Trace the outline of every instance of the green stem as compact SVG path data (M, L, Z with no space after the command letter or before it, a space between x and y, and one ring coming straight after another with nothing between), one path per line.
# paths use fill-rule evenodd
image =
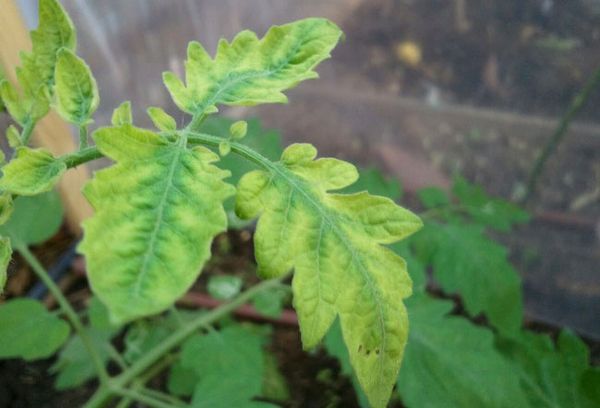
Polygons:
M103 157L102 153L95 147L89 147L76 152L72 153L61 156L60 159L65 163L68 168L76 167L80 165Z
M22 130L21 137L21 142L24 146L28 145L33 132L33 130L36 124L34 121L30 120L28 121L27 121Z
M167 403L172 407L185 407L187 406L184 402L179 399L167 394L148 388L140 387L142 388L137 389L140 393L164 402Z
M114 393L120 396L132 399L143 403L151 407L156 408L173 408L173 405L168 403L163 402L155 398L145 394L137 390L128 389L122 388L113 389Z
M94 395L90 401L86 404L86 408L94 408L103 406L116 390L122 389L152 366L171 350L176 347L196 331L216 321L229 314L240 306L246 303L259 293L278 285L286 276L277 279L264 281L246 291L230 302L199 316L176 331L151 350L126 370L116 377L111 380L110 387L101 387Z
M576 96L568 109L561 119L558 126L553 133L544 146L541 152L536 159L533 166L528 179L526 192L524 197L524 201L529 200L534 193L540 176L548 159L554 152L566 135L570 124L575 116L585 105L593 92L600 84L600 67L593 74L584 87Z
M76 313L53 280L50 277L44 268L39 262L35 256L26 245L16 245L15 248L19 252L34 271L38 277L47 287L58 303L75 330L91 357L101 384L105 384L109 382L109 376L102 360L96 351L92 340L85 330L81 321Z
M79 126L79 149L80 151L87 148L88 146L88 129L87 125L83 125Z

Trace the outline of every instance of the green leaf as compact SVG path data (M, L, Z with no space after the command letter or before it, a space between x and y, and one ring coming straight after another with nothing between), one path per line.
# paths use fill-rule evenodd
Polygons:
M70 330L68 324L56 316L47 311L43 304L37 301L26 299L15 299L0 305L0 358L23 358L27 360L31 360L48 357L55 353L60 346L67 340Z
M167 132L168 131L174 131L177 127L175 119L164 111L162 108L156 107L151 107L146 110L155 127L160 130Z
M284 288L274 288L268 291L263 291L257 294L252 300L253 307L260 313L266 316L274 318L278 318L282 313L286 299L288 298L289 291Z
M523 306L520 277L508 260L506 249L485 236L483 227L471 225L428 223L422 231L414 237L413 242L417 253L422 262L432 265L434 276L446 293L460 293L469 316L476 316L484 312L491 324L504 333L513 333L519 330L522 324Z
M99 101L99 96L96 82L87 64L70 50L63 48L58 53L58 57L56 65L55 80L56 106L57 112L67 121L79 126L83 126L92 122L91 117L98 107Z
M464 318L448 316L453 308L452 302L435 300L427 295L416 295L407 301L411 329L403 363L398 380L398 390L404 404L408 407L504 407L509 408L527 406L527 401L511 366L494 347L494 337L492 332L474 325Z
M111 120L112 125L116 126L127 125L131 125L133 122L131 105L131 101L125 101L118 106L113 112Z
M64 390L78 387L95 378L97 374L95 366L87 349L79 336L73 336L61 351L55 364L50 368L50 372L57 375L54 386L58 390ZM109 360L109 348L110 334L109 332L86 328L88 336L92 340L93 346L105 366Z
M18 248L22 246L34 245L42 243L54 235L58 230L62 224L63 216L63 209L58 194L53 191L46 193L31 197L18 197L14 202L14 210L12 215L5 225L0 226L0 235L9 237L14 248Z
M290 398L289 388L285 378L280 371L278 366L278 362L276 358L273 354L266 352L264 355L264 368L262 390L262 394L266 399L280 401L288 401Z
M204 336L196 335L191 337L182 345L181 362L183 367L194 371L199 379L195 389L191 407L202 407L221 408L254 406L259 407L264 405L257 403L250 403L252 398L260 395L262 388L264 368L264 359L262 349L262 338L254 332L243 327L237 325L226 328L219 332L211 332Z
M12 198L12 194L3 191L0 195L0 225L5 224L10 218L14 210L14 204Z
M216 111L216 104L252 106L261 103L283 103L288 100L282 92L297 85L301 81L318 77L313 68L326 58L342 36L341 30L327 19L310 18L284 25L272 27L260 41L252 31L241 31L230 44L223 38L219 43L216 55L213 60L198 42L191 42L188 47L188 58L185 65L186 86L172 72L166 72L163 76L164 82L177 106L184 111L194 115L199 115Z
M365 169L359 169L359 179L353 184L342 190L345 193L357 193L363 191L367 191L372 194L387 197L395 201L401 200L402 195L402 188L398 180L386 178L384 174L379 170L374 168L367 168Z
M501 231L509 231L513 224L524 223L529 220L529 214L514 204L501 199L491 197L484 191L482 187L471 184L465 179L461 177L456 177L454 183L452 191L475 221L482 224Z
M2 176L0 179L0 190L14 194L31 196L52 190L67 169L66 165L62 160L54 158L50 152L43 148L35 149L24 147L19 147L16 151L16 157L9 163L2 168Z
M304 347L311 348L318 344L339 314L345 341L348 345L353 367L372 404L377 407L386 406L400 365L408 329L407 315L402 300L411 294L411 284L403 259L379 244L389 244L406 237L420 228L422 224L419 218L387 198L369 195L365 192L350 195L328 194L327 191L345 188L358 178L357 170L349 163L329 158L313 160L317 153L313 145L295 144L285 150L279 163L273 163L267 171L254 171L247 174L240 180L236 202L236 211L241 218L252 218L260 215L254 240L259 275L268 278L284 275L293 267L295 271L293 282L294 305L298 313Z
M436 187L430 187L419 190L417 193L419 199L424 206L429 209L437 207L449 206L450 200L446 191Z
M10 239L5 237L0 237L0 294L2 293L6 284L7 280L7 272L8 266L12 257L12 249Z
M213 237L226 228L226 215L221 203L234 192L234 188L221 180L230 174L210 164L219 158L203 146L188 150L184 139L173 143L152 132L126 125L120 127L102 128L95 132L94 139L99 150L117 162L114 166L96 173L95 178L84 187L84 193L94 208L95 215L84 222L85 235L79 249L86 257L89 281L94 292L108 308L114 321L121 322L161 312L187 291L198 275L203 265L210 255L210 247Z
M167 388L170 394L187 397L193 394L195 387L199 380L194 370L189 368L184 367L180 361L178 361L172 365L169 371L167 383Z
M589 352L585 344L575 335L568 331L562 331L555 346L548 336L525 332L510 339L500 339L497 346L512 362L513 375L519 378L532 407L561 407L590 408L598 406L593 396L585 388L585 380L590 368L589 363ZM600 381L595 384L600 385Z
M241 277L226 275L220 276L212 276L208 282L207 288L210 295L216 299L221 300L229 300L236 296L240 292L243 283Z

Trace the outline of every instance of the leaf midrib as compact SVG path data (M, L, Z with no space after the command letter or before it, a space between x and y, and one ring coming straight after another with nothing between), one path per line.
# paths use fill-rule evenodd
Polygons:
M296 189L319 214L324 222L328 224L336 236L351 255L353 260L357 263L359 269L370 290L377 305L377 312L382 340L382 346L383 354L387 352L387 342L384 318L384 312L382 308L382 302L380 301L379 292L375 286L369 273L357 252L334 221L330 218L330 212L322 207L312 196L312 194L306 191L287 174L290 171L275 163L269 163L268 168L284 179L289 185ZM379 363L379 376L382 377L383 364ZM384 360L380 357L379 362Z
M154 256L154 251L159 231L163 224L163 220L167 199L172 188L175 171L180 161L181 155L185 148L182 146L185 146L186 140L178 145L172 161L170 165L168 176L165 180L166 187L157 208L157 215L153 230L150 236L150 241L143 259L136 281L133 292L135 297L139 297L142 283L147 275L149 262L151 257ZM181 140L187 139L184 135Z

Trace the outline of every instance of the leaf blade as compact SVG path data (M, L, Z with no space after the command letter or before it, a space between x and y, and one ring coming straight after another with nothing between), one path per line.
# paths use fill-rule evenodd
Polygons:
M126 125L121 127L103 128L95 132L94 137L99 150L117 162L114 166L96 173L95 178L85 186L84 193L96 211L95 215L84 223L85 237L79 249L87 258L90 283L94 291L110 310L114 321L123 322L138 317L160 312L169 306L188 289L198 275L201 267L210 255L211 238L226 228L226 216L221 203L234 192L234 188L221 180L229 174L211 165L219 157L205 148L188 149L180 142L172 144L155 133ZM124 237L125 243L115 242L114 236Z
M42 148L32 149L25 147L18 147L16 150L16 157L9 163L2 168L2 176L0 179L0 190L14 194L26 196L32 196L52 190L67 169L64 162L53 157L51 153L47 150Z
M267 171L252 171L240 179L236 200L236 211L241 218L251 218L260 215L255 236L255 252L260 274L264 277L281 276L294 266L295 272L292 284L294 295L294 305L298 313L304 346L308 348L316 345L325 334L338 314L353 367L372 404L378 407L387 404L399 367L408 329L406 312L401 299L411 294L411 286L404 260L379 244L401 239L421 227L420 220L411 213L395 205L392 200L363 193L348 195L327 194L327 190L343 188L355 181L357 176L356 170L347 163L332 159L313 160L317 152L311 145L297 144L289 147L283 152L280 163L276 163ZM369 211L367 203L376 202L379 206L377 214ZM393 227L379 229L376 224L389 221Z
M211 58L198 42L190 42L188 49L188 58L186 62L186 82L185 86L172 72L163 74L164 82L178 107L186 112L196 115L213 112L218 104L251 106L261 103L283 103L288 100L282 91L291 88L301 81L317 77L314 67L323 60L329 57L329 53L338 42L342 34L339 28L326 19L311 18L284 25L272 27L260 41L253 32L243 31L237 35L231 43L224 40L220 40L215 59Z
M63 48L58 52L55 73L56 108L59 114L67 121L79 126L83 126L91 122L91 117L98 107L99 101L99 96L96 82L87 64L70 50Z

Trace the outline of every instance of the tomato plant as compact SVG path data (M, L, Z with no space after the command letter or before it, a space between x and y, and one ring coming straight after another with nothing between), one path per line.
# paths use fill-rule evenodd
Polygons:
M255 123L213 118L219 107L287 102L284 91L318 75L313 69L330 55L343 33L328 19L311 18L272 28L260 39L251 31L240 32L231 42L221 40L214 58L197 42L189 43L184 82L169 71L162 78L177 107L191 117L182 129L161 107L147 108L156 131L135 126L129 101L115 108L111 124L94 130L90 147L88 129L99 103L99 90L88 66L76 53L76 30L58 0L40 0L40 26L31 33L33 50L22 55L22 66L17 69L18 88L5 80L0 81L0 98L17 125L6 130L14 156L1 168L0 284L6 282L6 269L13 250L21 254L59 302L60 314L52 313L34 299L12 299L0 305L0 358L39 359L60 352L53 368L58 389L70 388L96 377L100 385L86 406L102 407L117 397L123 407L134 401L159 407L190 405L200 407L273 406L257 399L263 391L262 376L270 367L264 353L265 329L222 321L232 310L253 299L257 308L277 316L290 289L284 283L293 269L291 288L304 348L317 348L324 338L327 351L340 359L343 372L351 376L364 405L386 407L395 386L408 406L560 406L568 399L583 407L595 397L591 391L599 372L587 365L585 345L569 331L560 336L557 348L545 337L523 332L520 279L508 261L505 249L485 236L485 228L504 230L527 219L527 214L458 178L451 197L433 188L420 193L426 212L424 229L408 241L397 243L423 228L422 219L395 203L400 189L374 173L360 173L351 163L332 158L320 158L314 145L294 143L283 150L264 148L268 137ZM82 320L28 247L48 239L60 224L61 210L52 189L68 169L105 156L113 164L95 174L82 191L96 213L83 223L84 237L77 250L86 258L88 280L94 296ZM212 241L219 233L255 220L254 246L260 284L244 291L238 277L223 277L210 283L208 288L227 303L203 314L177 310L172 305L188 291L211 256ZM56 158L46 149L29 147L31 132L51 107L79 130L80 149ZM453 304L426 294L424 269L429 266L445 293L460 293L468 316L486 315L491 328L477 327L465 318L449 316ZM169 366L168 394L146 387L146 382ZM124 331L124 350L117 350L112 340ZM550 365L550 384L538 373ZM575 380L563 378L565 368ZM372 187L382 195L367 193ZM403 256L409 260L410 277Z

